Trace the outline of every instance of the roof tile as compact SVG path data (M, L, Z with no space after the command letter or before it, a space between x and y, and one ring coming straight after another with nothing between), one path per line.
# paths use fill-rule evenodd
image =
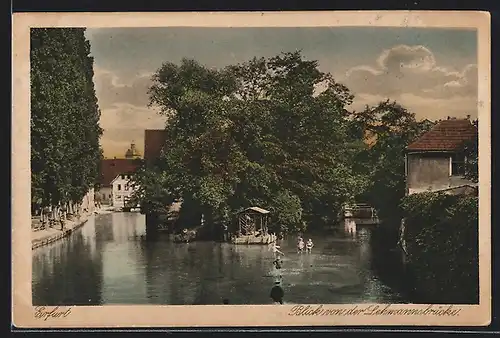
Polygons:
M460 148L463 144L465 142L477 137L478 133L477 128L467 119L451 119L449 120L444 120L439 122L429 131L425 133L418 139L407 147L407 150L414 151L454 151Z
M100 180L101 186L109 186L114 179L120 174L134 172L138 168L140 164L140 160L134 159L105 159L101 161L100 176Z

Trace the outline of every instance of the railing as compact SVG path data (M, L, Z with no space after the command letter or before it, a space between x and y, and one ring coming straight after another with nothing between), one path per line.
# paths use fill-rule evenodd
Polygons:
M248 222L251 222L251 220L247 220L246 217L241 217L240 220L241 227L241 231L247 233L252 229L252 224Z
M344 218L355 218L357 223L362 224L371 224L378 223L378 218L377 211L372 207L366 204L353 204L355 205L344 206L343 210L343 214Z

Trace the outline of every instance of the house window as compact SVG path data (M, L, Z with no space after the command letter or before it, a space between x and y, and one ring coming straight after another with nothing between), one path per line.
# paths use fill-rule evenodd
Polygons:
M465 155L455 154L451 156L451 175L454 176L461 176L465 175Z
M120 191L121 189L121 184L118 184L117 186L117 190Z
M109 199L113 198L112 197L112 196L113 195L109 194Z

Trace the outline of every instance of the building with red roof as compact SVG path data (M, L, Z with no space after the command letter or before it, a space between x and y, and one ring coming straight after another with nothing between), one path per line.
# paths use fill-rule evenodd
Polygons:
M445 191L451 193L462 193L470 191L475 191L477 184L472 182L464 177L465 173L465 165L466 159L463 149L465 143L477 139L478 135L477 127L468 119L449 119L438 122L434 127L408 146L405 158L405 167L407 190L407 194L429 191Z
M133 173L139 168L142 162L141 158L115 158L111 159L104 159L101 161L100 172L100 187L98 192L96 192L102 204L108 204L115 205L117 197L122 201L118 204L123 204L123 202L126 197L121 195L130 195L132 191L129 186Z

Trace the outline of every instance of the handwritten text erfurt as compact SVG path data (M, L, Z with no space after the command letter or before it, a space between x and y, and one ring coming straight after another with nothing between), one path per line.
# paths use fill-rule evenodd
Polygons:
M35 308L35 313L34 315L36 319L38 319L46 321L50 318L64 318L71 314L71 308L62 308L58 306L52 308L43 306L38 306L36 307Z

